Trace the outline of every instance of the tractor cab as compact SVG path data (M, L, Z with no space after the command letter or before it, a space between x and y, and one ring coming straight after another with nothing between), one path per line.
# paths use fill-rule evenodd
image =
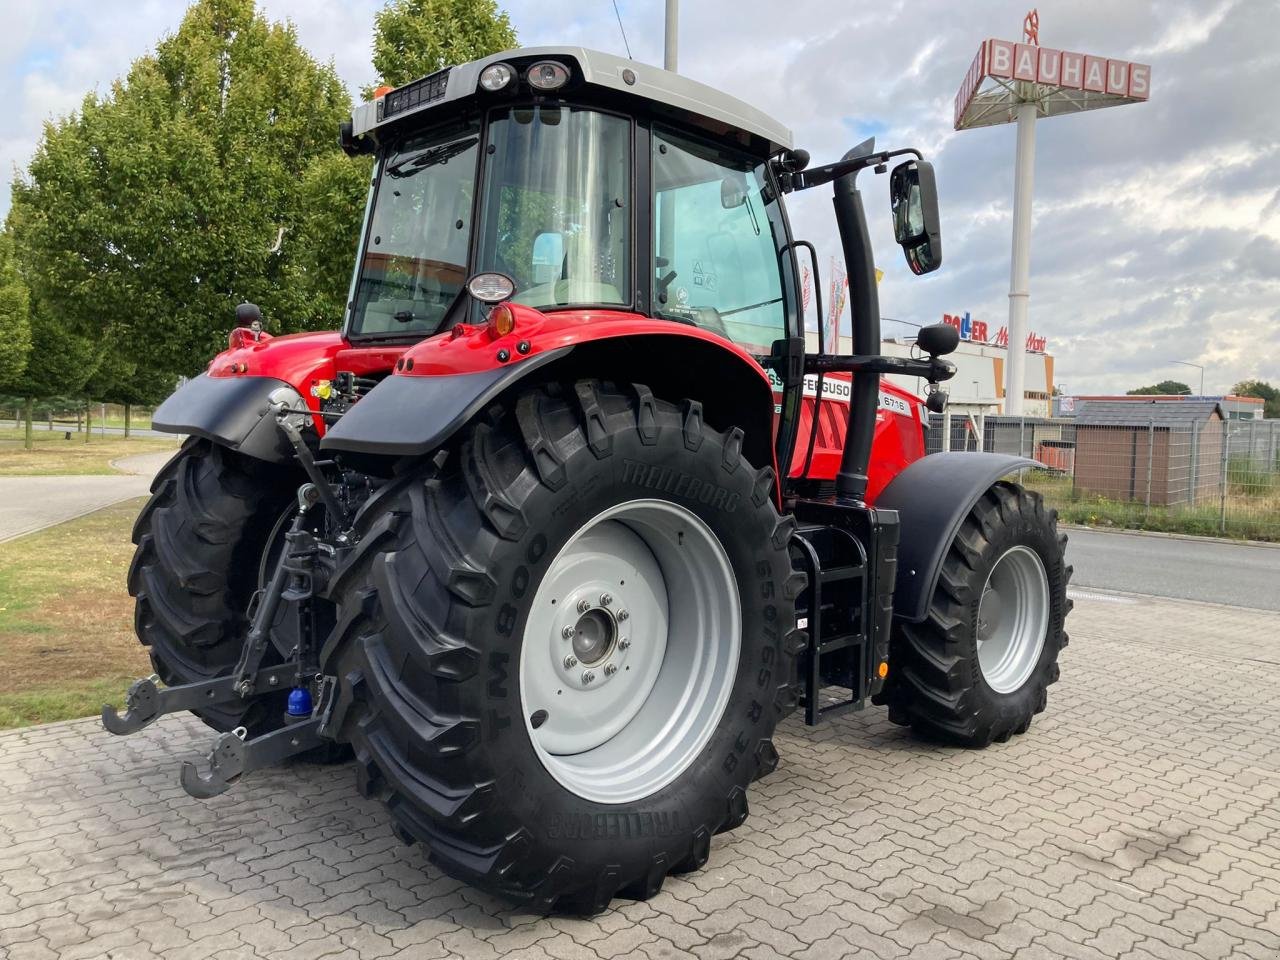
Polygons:
M778 184L769 161L790 148L790 132L747 105L678 75L578 47L512 52L441 72L362 106L342 135L345 149L378 153L366 224L344 331L353 342L421 338L465 322L479 322L486 305L465 294L466 281L477 274L498 273L511 282L511 302L547 312L620 311L695 326L729 339L761 358L798 326L795 271Z

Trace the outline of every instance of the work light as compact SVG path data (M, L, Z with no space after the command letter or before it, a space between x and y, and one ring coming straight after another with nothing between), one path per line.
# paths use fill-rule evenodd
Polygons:
M467 283L467 290L474 299L480 302L488 304L496 304L512 296L516 287L512 279L501 273L490 272L475 275Z
M546 91L551 91L559 88L565 84L569 77L569 70L562 64L555 61L540 61L533 64L528 70L527 77L529 84L537 90Z
M496 63L487 67L482 71L479 81L481 87L490 92L496 92L505 88L515 76L515 72L511 66L505 63Z

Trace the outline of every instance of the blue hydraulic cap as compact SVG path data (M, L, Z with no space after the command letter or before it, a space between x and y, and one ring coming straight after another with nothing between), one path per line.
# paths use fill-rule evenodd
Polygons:
M296 717L309 716L312 711L312 698L309 690L304 687L297 687L291 691L288 697L287 708L288 715Z

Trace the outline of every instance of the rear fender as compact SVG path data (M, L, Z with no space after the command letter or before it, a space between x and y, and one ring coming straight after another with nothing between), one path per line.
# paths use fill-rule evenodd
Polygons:
M767 375L753 359L716 337L686 335L684 326L648 320L659 329L649 332L592 338L546 350L488 369L446 373L437 357L429 365L418 360L415 369L433 371L427 375L399 373L384 380L329 429L321 445L324 450L399 457L428 455L443 446L454 433L490 404L535 383L553 380L564 382L593 378L619 383L636 382L648 386L656 396L675 402L688 398L702 403L705 422L724 431L736 425L744 430L743 454L756 466L776 466L773 451L774 396Z
M965 452L951 452L926 456L909 465L891 481L875 501L875 508L896 510L900 519L900 534L894 604L895 618L911 622L924 621L948 549L965 518L984 493L1001 477L1021 469L1043 467L1037 461L1009 455Z
M287 463L294 459L294 451L276 423L269 404L282 399L294 408L307 406L298 391L282 380L267 376L213 377L203 374L187 382L157 408L152 416L152 429L202 437L255 458L274 463Z

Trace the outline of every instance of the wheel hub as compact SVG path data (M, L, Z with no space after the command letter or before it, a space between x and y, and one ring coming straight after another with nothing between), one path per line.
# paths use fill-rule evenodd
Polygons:
M552 656L556 661L556 672L562 684L575 690L597 689L616 679L621 685L640 681L640 674L632 678L632 635L638 630L643 634L653 616L642 612L638 620L633 620L625 601L629 593L638 609L644 610L653 603L633 588L627 592L624 575L620 574L612 586L613 594L603 594L610 599L610 606L601 605L598 581L569 594L568 602L557 600L556 606L561 611L551 623L551 633L559 637L561 642L551 644ZM547 707L549 714L556 707ZM558 690L557 698L565 695Z
M592 608L578 618L572 641L573 651L579 661L588 665L597 663L611 653L617 641L617 625L612 615L604 608Z

